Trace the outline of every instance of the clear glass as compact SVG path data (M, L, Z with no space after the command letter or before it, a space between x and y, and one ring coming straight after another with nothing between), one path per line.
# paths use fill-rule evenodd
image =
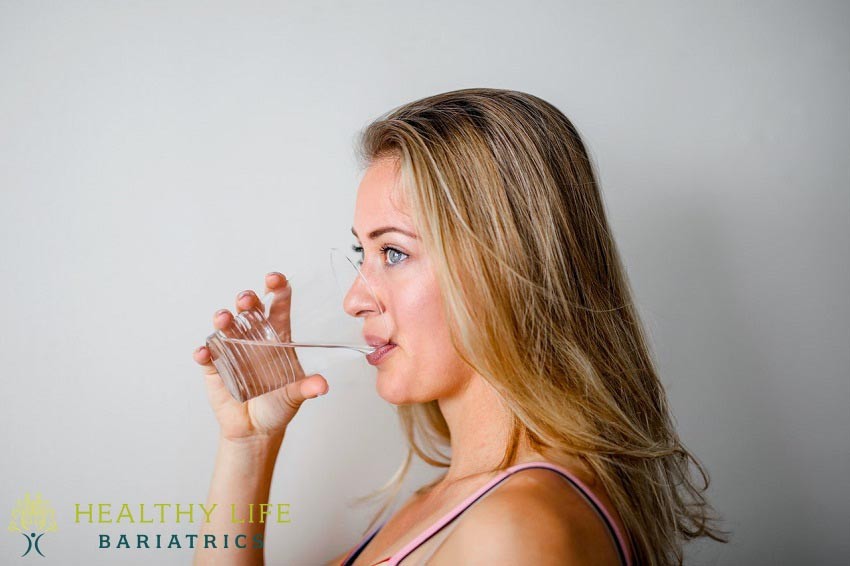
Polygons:
M228 390L236 400L242 402L277 389L313 373L315 361L302 364L308 350L322 349L326 353L331 349L347 351L359 359L377 349L367 344L361 333L361 324L345 311L345 301L353 301L350 308L359 314L366 311L381 319L385 337L390 336L382 308L372 287L356 264L354 259L338 248L331 248L329 265L316 267L304 278L297 273L287 276L291 290L289 317L291 329L290 337L282 327L279 333L269 319L272 293L262 298L265 310L247 310L235 315L234 322L227 331L218 330L206 338L206 344L211 353L212 361ZM297 335L306 337L297 341L292 337Z

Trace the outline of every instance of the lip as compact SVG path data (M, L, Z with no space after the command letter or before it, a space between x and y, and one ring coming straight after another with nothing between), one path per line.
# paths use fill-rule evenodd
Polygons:
M379 347L388 344L393 344L391 340L385 339L375 335L368 334L364 335L365 342L370 346L375 347Z
M367 355L366 358L369 364L373 365L377 365L382 362L384 358L396 348L396 344L390 343L386 343L379 347L373 352Z

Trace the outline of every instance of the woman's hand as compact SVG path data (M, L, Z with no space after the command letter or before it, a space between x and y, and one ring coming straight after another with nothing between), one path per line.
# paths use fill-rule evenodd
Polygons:
M210 404L220 425L222 438L235 441L252 440L271 437L282 437L288 424L293 418L304 400L327 393L329 386L324 377L319 374L306 376L292 348L285 349L295 369L296 379L285 386L241 403L232 397L211 361L209 349L203 346L194 351L193 358L198 364L202 365ZM275 292L269 314L269 321L283 341L291 341L291 330L290 315L292 290L285 277L281 273L271 272L265 278L266 292ZM253 291L244 291L237 296L236 305L238 313L252 308L263 310L262 302ZM237 332L232 328L233 316L226 308L214 313L214 327L228 334Z

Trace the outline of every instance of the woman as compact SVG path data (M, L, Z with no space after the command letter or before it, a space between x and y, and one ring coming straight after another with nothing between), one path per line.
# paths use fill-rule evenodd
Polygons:
M358 190L353 230L363 256L362 269L377 295L379 313L366 290L355 283L345 299L347 313L363 318L364 334L393 345L377 363L377 393L397 408L409 442L407 459L385 490L396 494L414 454L448 470L417 491L380 528L372 529L392 499L377 513L361 542L328 564L434 564L681 564L683 541L705 536L725 543L724 532L712 528L711 508L702 494L708 487L708 474L677 437L611 232L591 162L577 131L564 115L546 101L518 91L465 88L406 104L370 125L362 135L361 152L366 170ZM273 466L287 425L304 401L327 392L328 384L322 375L306 376L284 388L240 405L228 395L203 346L194 357L204 367L210 400L221 426L221 442L208 501L267 502ZM272 273L266 277L267 290L275 292L271 315L273 324L287 334L290 293L284 274ZM206 564L229 556L240 563L262 562L262 549L198 549L195 559ZM256 293L247 290L237 297L237 310L260 307ZM232 314L219 310L213 324L232 333ZM688 462L695 463L706 484L700 489L693 485ZM388 325L391 336L379 334Z

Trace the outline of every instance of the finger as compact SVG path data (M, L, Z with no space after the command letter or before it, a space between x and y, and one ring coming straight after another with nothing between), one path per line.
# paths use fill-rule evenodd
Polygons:
M217 373L216 367L212 364L211 354L209 350L206 346L202 346L193 351L193 358L195 362L202 366L205 375L209 375Z
M206 346L202 346L193 351L193 357L196 362L202 365L204 378L207 382L208 396L213 407L218 407L235 401L225 385L223 380L212 363L211 358L211 353Z
M269 291L283 288L287 283L287 278L282 274L278 272L273 271L268 273L265 277L266 291Z
M274 293L271 303L268 317L273 327L280 337L285 341L291 340L291 316L290 318L292 289L286 277L278 272L272 272L267 274L265 279L266 291Z
M228 309L219 309L213 316L213 326L224 334L227 338L242 338L244 333L235 323L235 317Z
M262 311L263 309L262 303L253 290L245 290L238 294L236 301L237 312L240 313L247 310L256 309Z

